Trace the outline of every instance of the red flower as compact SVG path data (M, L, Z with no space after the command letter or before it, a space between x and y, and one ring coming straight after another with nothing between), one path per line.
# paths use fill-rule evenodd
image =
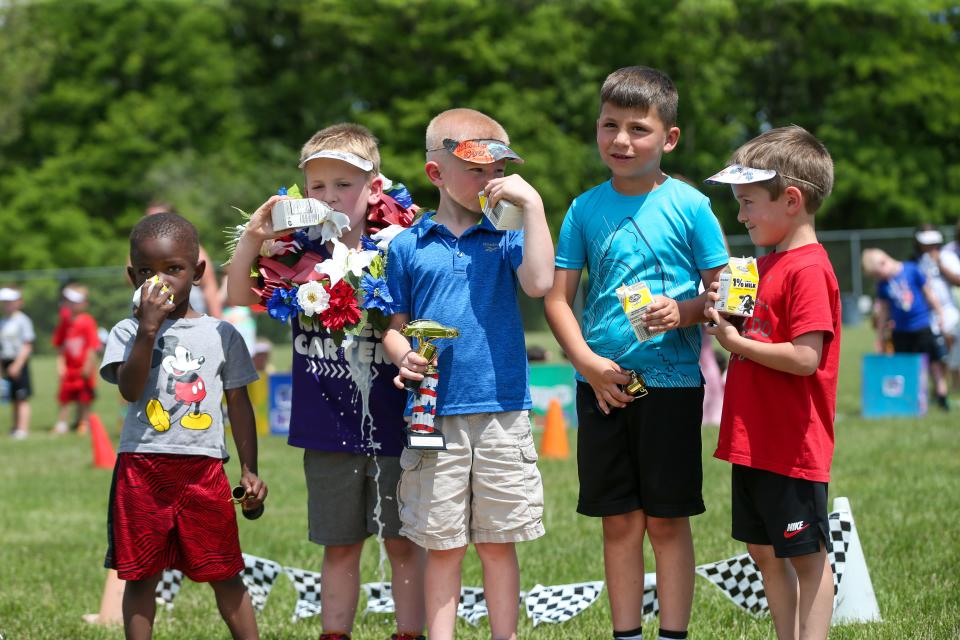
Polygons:
M331 330L342 330L345 326L354 325L361 319L362 314L357 302L355 290L345 280L340 280L335 286L326 288L330 296L329 307L319 315L323 326Z

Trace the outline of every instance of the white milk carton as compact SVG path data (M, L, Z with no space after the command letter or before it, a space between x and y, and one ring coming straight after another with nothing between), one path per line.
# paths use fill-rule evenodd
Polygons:
M489 206L489 201L484 192L480 192L478 196L483 213L488 217L496 229L501 230L520 230L523 226L523 210L510 201L502 199L494 206Z
M272 223L275 231L313 226L319 224L327 217L327 213L331 210L329 206L318 200L311 198L300 198L296 199L288 199L277 202L272 209Z

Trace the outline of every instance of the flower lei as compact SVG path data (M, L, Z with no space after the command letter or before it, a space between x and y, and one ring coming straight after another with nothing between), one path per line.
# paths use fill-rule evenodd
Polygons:
M255 274L262 285L253 288L271 317L285 323L295 314L304 329L326 328L337 345L341 345L346 335L360 335L369 324L376 330L385 330L393 303L385 280L385 265L388 246L393 237L413 223L417 209L405 185L386 185L380 202L369 208L361 250L350 248L337 240L349 226L346 215L333 211L318 225L296 230L285 236L264 242ZM234 247L245 227L239 226L227 231L230 238L227 245ZM333 256L324 260L325 244L332 239L334 245ZM302 197L295 185L286 192L291 197Z

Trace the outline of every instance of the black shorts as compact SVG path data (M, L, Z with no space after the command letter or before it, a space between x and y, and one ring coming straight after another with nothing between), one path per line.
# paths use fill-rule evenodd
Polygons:
M28 399L32 394L32 390L30 378L29 361L25 362L19 376L15 378L8 376L6 372L7 368L15 361L11 360L2 360L0 363L0 368L2 368L2 377L9 381L10 400L20 401Z
M748 544L772 545L776 556L781 558L801 556L815 553L830 539L827 506L827 483L794 478L767 471L734 464L732 468L732 537Z
M940 362L946 357L946 345L942 337L935 335L929 327L915 331L893 331L891 335L895 353L916 353L927 354L930 362Z
M692 516L705 512L702 496L701 432L703 388L649 388L649 395L634 401L623 409L614 409L606 416L598 408L593 390L588 383L577 382L578 446L577 456L580 487L577 511L583 515L599 517L623 514L642 509L650 516L665 518Z

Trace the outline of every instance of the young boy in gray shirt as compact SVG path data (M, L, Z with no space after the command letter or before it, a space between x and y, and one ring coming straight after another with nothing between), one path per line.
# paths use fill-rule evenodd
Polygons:
M196 228L182 217L168 213L143 218L131 232L129 277L137 287L135 316L121 321L111 330L100 371L105 380L116 385L130 405L123 427L110 501L107 567L116 569L120 578L127 581L123 601L124 628L128 638L151 638L155 607L154 591L164 568L178 568L194 581L211 583L221 613L234 638L256 638L258 632L251 601L239 575L244 567L231 491L223 466L229 455L225 446L221 397L225 395L241 470L240 485L245 489L244 510L258 509L268 490L257 474L257 447L254 414L245 386L258 378L242 337L229 323L197 313L189 304L190 289L202 277L206 264L198 258L199 246Z

